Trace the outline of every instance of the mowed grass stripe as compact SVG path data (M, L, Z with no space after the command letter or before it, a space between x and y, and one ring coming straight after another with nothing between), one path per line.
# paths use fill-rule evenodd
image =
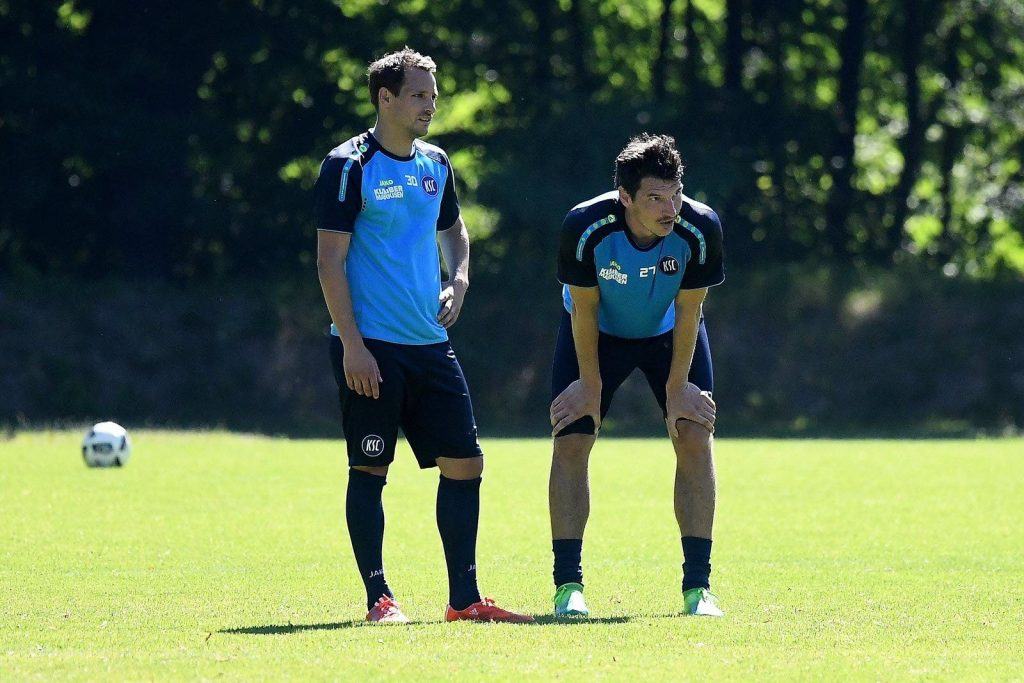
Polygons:
M717 443L719 491L713 582L728 614L724 621L679 618L680 548L671 505L674 458L665 440L600 440L591 461L592 511L584 552L588 602L597 619L589 623L549 623L526 627L442 623L447 581L434 516L437 470L420 471L403 445L384 492L387 517L385 557L390 582L415 625L388 629L361 624L363 597L344 527L344 443L277 439L219 433L134 431L134 457L124 470L89 470L80 463L77 432L22 433L0 446L0 678L86 679L305 678L558 678L568 680L678 675L724 678L1019 678L1024 574L1024 441L786 441L722 440ZM552 595L546 484L550 445L546 440L488 440L478 563L483 591L511 607L546 616Z

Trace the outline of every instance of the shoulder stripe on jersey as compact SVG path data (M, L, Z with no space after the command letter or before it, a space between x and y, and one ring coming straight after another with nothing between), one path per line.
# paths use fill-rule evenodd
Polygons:
M582 262L583 258L583 253L585 244L590 235L599 228L612 223L617 219L612 213L606 217L599 220L589 226L582 234L578 242L576 253L577 260Z
M697 239L699 243L699 264L705 264L706 258L706 244L705 239L701 231L680 216L676 216L676 223L681 225L694 235Z
M347 181L350 170L356 159L355 154L346 161L341 174L341 179L338 197L338 202L344 202L347 190Z

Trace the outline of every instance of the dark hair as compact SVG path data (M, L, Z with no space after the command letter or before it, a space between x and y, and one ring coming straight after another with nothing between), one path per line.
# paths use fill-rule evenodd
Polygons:
M436 72L436 64L429 56L425 56L406 46L403 50L386 54L369 65L367 73L370 99L375 109L379 107L379 89L384 87L397 96L405 80L405 70L412 68L418 68L431 73Z
M616 156L614 180L615 187L622 187L634 198L643 177L652 177L664 180L681 180L684 168L681 157L675 146L674 138L667 135L654 135L643 133L630 139L625 148Z

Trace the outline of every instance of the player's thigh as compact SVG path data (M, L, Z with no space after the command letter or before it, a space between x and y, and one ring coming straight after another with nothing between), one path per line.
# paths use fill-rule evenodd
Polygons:
M384 467L393 461L396 446L405 386L402 368L396 361L391 345L366 340L367 347L377 362L383 381L380 385L379 398L362 396L347 387L343 371L344 349L339 337L331 335L329 341L329 348L336 381L338 385L343 429L350 466L371 467Z
M599 369L602 382L601 414L602 420L609 410L614 393L636 367L635 359L628 351L627 345L613 337L601 334L599 338L598 349L598 357ZM570 385L580 377L577 355L571 327L571 317L567 312L563 312L557 336L552 366L551 402ZM569 434L595 434L594 420L589 416L585 416L567 426L555 436L559 437Z
M650 339L642 353L640 367L663 413L666 414L666 387L671 367L673 348L673 335L671 331ZM689 374L688 381L696 385L703 391L713 391L713 373L710 348L703 318L699 324L695 348Z
M483 454L478 441L478 432L467 382L456 356L449 344L445 343L415 348L415 354L405 360L413 365L407 369L408 397L402 408L401 422L402 428L421 468L435 467L438 458L465 459L481 458Z

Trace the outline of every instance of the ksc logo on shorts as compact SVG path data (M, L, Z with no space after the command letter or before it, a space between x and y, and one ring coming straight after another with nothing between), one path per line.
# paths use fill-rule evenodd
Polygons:
M371 458L380 456L384 451L384 440L380 436L373 434L365 436L361 443L361 448L364 455Z
M438 192L438 187L437 182L432 176L424 176L422 180L422 186L425 192L430 196L436 196Z
M669 256L660 259L659 266L662 272L668 275L676 274L679 270L679 264L676 258Z

